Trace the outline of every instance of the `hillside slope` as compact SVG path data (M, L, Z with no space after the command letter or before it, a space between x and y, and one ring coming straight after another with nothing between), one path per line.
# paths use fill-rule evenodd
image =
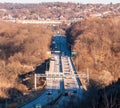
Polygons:
M84 93L84 98L83 100L79 100L79 106L82 108L120 108L120 19L116 17L112 18L94 19L87 19L83 21L80 21L72 25L66 32L68 40L69 45L71 46L72 50L77 52L77 55L73 56L73 58L78 74L85 73L86 73L87 68L88 69L90 77L90 82L88 87L87 85L87 89ZM81 80L84 86L84 81L81 77Z
M52 31L39 25L30 25L14 24L10 23L0 22L0 96L1 98L8 97L9 97L8 89L13 88L14 88L21 91L21 92L27 89L24 85L21 85L18 81L18 75L21 75L34 70L35 66L42 63L44 60L48 58L46 54L46 53L49 49L51 38L53 33L52 32ZM13 89L12 94L14 94L14 90Z
M112 82L113 80L117 80L120 75L120 22L119 18L115 17L114 18L110 18L94 19L87 19L83 21L80 21L72 25L67 31L68 41L72 46L72 50L77 52L78 54L75 56L73 58L79 73L87 72L86 71L87 67L88 68L90 73L90 78L100 82L104 84L108 84Z

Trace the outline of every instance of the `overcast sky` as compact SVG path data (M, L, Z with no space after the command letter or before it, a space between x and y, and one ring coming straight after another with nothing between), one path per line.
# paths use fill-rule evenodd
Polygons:
M69 2L67 1L71 2L82 3L106 3L104 4L108 3L112 3L110 2L115 3L120 3L120 0L0 0L0 2L6 2L19 3L35 3L48 2L58 2L56 1L63 2Z

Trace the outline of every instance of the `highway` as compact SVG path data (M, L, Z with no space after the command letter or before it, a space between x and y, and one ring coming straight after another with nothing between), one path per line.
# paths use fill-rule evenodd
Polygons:
M79 79L75 77L76 71L73 63L72 63L70 51L68 50L67 41L65 36L57 35L55 35L54 37L53 35L51 47L52 57L50 60L50 64L49 71L46 72L46 75L62 75L62 77L46 77L46 81L47 83L44 91L42 95L41 95L37 98L32 101L27 103L19 108L35 108L39 106L41 107L45 107L49 106L53 107L60 108L60 106L62 106L64 101L69 100L72 95L79 97L81 95L82 97L82 92L80 80Z
M70 52L67 45L67 41L65 37L61 37L61 57L62 71L64 76L63 80L64 84L64 89L63 94L56 102L53 106L55 108L62 108L64 106L65 102L69 102L72 96L74 96L81 99L82 97L83 91L81 87L82 87L82 85L80 81L80 79L75 77L75 74L77 74L76 70L72 61Z

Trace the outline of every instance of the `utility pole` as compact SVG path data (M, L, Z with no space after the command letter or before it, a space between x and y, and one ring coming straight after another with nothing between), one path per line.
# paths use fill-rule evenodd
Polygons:
M76 64L77 68L77 73L79 70L79 57L77 53L76 57L77 56L76 62L77 60Z
M87 67L87 86L89 86L89 69Z
M8 99L5 99L5 108L8 108Z
M46 64L46 71L48 71L48 67L49 61L47 61Z
M37 76L35 72L34 77L34 89L37 90L37 80L36 82L37 78L36 79Z

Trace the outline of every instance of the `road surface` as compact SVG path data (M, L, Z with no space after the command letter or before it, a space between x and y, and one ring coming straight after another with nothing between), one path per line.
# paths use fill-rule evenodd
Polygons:
M75 69L74 65L71 59L71 55L67 45L67 41L65 36L57 35L55 35L54 37L53 35L51 47L52 57L50 61L50 64L49 71L46 72L46 75L56 75L56 77L46 77L46 80L47 84L44 91L42 95L41 95L37 98L30 102L25 104L19 108L35 108L39 106L42 107L46 107L50 105L52 105L52 107L60 108L63 105L64 101L69 101L70 97L74 95L74 96L78 97L82 96L82 92L81 85L79 78L76 78L75 75L77 73ZM57 77L60 75L62 75L62 77Z

